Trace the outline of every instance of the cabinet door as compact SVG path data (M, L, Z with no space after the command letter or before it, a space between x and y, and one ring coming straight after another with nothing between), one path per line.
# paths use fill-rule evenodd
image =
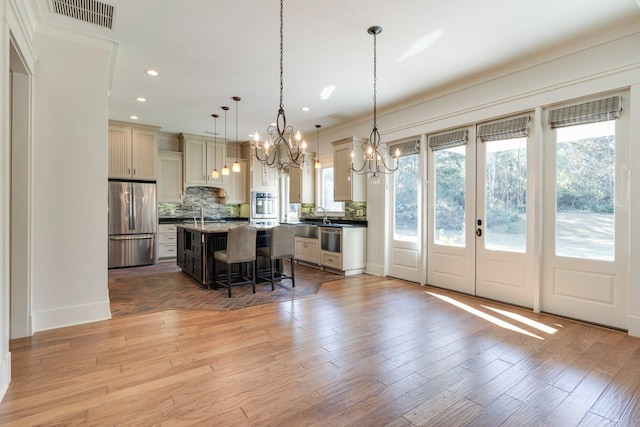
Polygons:
M248 203L247 194L247 178L248 170L247 161L244 159L238 159L241 169L240 172L230 172L230 175L224 178L228 178L226 204L243 204Z
M185 185L205 186L207 183L207 174L211 172L206 172L206 142L198 140L186 140L184 147L184 165Z
M350 145L343 145L334 149L334 201L352 201L352 190L351 153Z
M157 188L158 202L169 202L180 203L182 192L182 163L183 161L181 153L174 153L160 152L158 155L158 173Z
M132 128L132 178L142 180L156 180L157 176L156 165L157 167L157 142L156 133L149 131Z
M109 167L108 174L109 178L120 178L125 179L133 177L131 168L132 162L132 151L131 128L118 126L109 126L109 133L108 137L109 147L109 151L108 155Z
M304 173L303 169L299 168L291 168L289 171L289 203L302 203L302 181Z
M319 264L319 245L317 240L307 240L306 243L306 256L308 261L314 263Z
M217 187L225 188L225 184L224 177L222 175L222 171L226 158L225 144L218 142L212 141L206 143L206 177L207 185ZM211 173L216 168L219 173L219 178L212 178ZM226 165L230 167L232 165Z

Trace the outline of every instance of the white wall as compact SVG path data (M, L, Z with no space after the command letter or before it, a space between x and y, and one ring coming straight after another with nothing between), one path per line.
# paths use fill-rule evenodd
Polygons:
M10 303L9 286L9 268L10 263L9 250L9 225L10 175L9 116L9 99L8 95L10 86L9 79L9 27L6 20L7 14L7 0L0 0L0 94L0 146L0 276L0 398L4 395L8 387L11 376L11 356L9 350L9 307Z
M108 76L110 53L108 49L79 44L36 34L34 44L39 57L35 74L35 101L33 155L33 228L33 270L32 315L34 332L74 324L110 318L107 276L107 238Z

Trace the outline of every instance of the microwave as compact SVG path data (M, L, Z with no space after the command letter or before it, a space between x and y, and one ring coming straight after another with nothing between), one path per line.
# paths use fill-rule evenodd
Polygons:
M278 214L278 197L277 193L267 192L252 192L251 203L252 214L251 217L260 219L267 218L277 218Z

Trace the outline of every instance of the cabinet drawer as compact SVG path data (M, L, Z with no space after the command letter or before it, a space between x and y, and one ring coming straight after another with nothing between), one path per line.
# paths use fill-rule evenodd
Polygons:
M322 265L325 266L341 270L342 268L342 258L341 254L332 253L328 252L322 252Z
M177 235L174 233L170 234L159 234L158 239L159 244L171 244L176 245L177 243Z
M161 233L176 233L177 229L177 228L176 224L160 224L158 227L158 232Z
M159 258L175 258L177 255L177 249L176 245L164 245L160 244L158 248L158 254Z

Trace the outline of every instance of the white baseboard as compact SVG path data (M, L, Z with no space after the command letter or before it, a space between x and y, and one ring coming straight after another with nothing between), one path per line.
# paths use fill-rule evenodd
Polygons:
M33 322L33 327L32 331L35 332L63 327L99 321L106 320L111 318L110 304L108 300L99 303L76 306L65 307L57 309L34 312L32 316Z
M11 353L7 352L0 360L0 400L1 402L8 389L11 379Z
M384 265L375 264L371 263L367 263L366 265L365 272L367 274L375 275L377 276L384 277Z
M636 337L640 337L640 317L636 316L629 316L628 319L628 334L631 336Z

